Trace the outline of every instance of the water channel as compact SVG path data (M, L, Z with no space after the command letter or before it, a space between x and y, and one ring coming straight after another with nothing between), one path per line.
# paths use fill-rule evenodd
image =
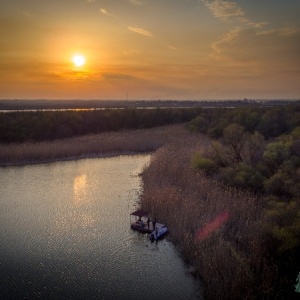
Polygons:
M198 299L198 282L187 272L187 268L172 243L165 239L152 244L147 236L131 230L129 226L130 214L136 207L141 187L141 179L138 175L150 159L150 155L138 155L99 159L86 159L75 161L17 167L0 168L0 299L157 299Z

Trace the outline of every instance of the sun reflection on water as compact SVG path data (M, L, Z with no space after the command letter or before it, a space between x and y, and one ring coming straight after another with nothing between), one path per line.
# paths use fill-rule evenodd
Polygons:
M84 175L76 176L74 179L73 189L74 193L74 199L73 197L74 204L75 206L79 206L83 204L88 202L87 191L86 189L87 185L87 178L86 174L82 174Z

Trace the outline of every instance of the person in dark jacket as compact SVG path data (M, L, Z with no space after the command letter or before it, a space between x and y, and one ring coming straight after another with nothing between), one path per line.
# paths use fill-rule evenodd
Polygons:
M152 222L153 224L153 230L155 230L156 226L155 228L156 224L156 218L154 218Z

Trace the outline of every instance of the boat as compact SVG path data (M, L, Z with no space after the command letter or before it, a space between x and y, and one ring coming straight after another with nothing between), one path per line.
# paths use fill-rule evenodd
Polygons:
M168 234L168 227L166 225L159 223L156 224L156 228L149 236L150 240L154 240L156 241L163 237L167 232Z
M148 212L141 210L137 210L130 214L131 222L131 226L130 224L131 229L136 230L143 233L150 233L149 238L152 240L156 240L156 241L162 237L168 232L168 227L164 224L155 222L155 226L153 226L153 222L149 219Z

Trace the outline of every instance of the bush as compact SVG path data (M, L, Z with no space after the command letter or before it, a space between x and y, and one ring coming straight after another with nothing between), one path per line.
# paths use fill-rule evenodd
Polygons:
M218 168L214 160L207 158L202 157L200 154L196 154L193 158L192 161L192 165L194 168L203 170L206 174L211 175L217 172Z
M268 194L273 194L273 195L281 197L283 199L287 199L291 198L292 194L290 193L291 189L295 183L294 182L290 176L284 172L280 170L280 171L264 181L264 185L265 191Z
M242 188L250 188L256 191L260 191L261 190L263 186L263 182L264 178L260 172L255 168L251 167L251 166L244 163L240 163L236 171L236 175L233 178L233 184L231 185L236 186Z

